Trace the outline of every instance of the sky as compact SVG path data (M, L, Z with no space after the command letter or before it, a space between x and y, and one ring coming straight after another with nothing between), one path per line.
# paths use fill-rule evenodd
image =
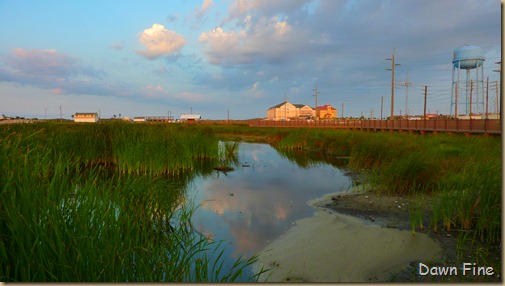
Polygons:
M242 0L177 0L118 1L0 0L0 115L43 118L60 118L69 118L77 112L98 112L103 119L115 116L178 116L188 113L199 114L205 119L243 119L266 117L267 109L285 101L315 106L314 88L318 89L318 105L330 104L345 116L379 116L383 99L383 117L391 113L391 69L393 52L396 64L395 73L395 114L405 114L406 100L409 114L423 114L425 85L427 88L427 113L450 114L451 105L452 74L460 72L463 78L466 70L454 70L452 63L454 50L467 44L482 47L484 58L484 78L489 78L489 111L494 111L498 63L501 59L501 2L497 0ZM401 82L413 82L408 88Z

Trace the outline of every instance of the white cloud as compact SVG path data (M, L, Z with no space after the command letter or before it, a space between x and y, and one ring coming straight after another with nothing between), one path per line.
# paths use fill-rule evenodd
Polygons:
M208 32L202 32L199 38L199 42L203 44L205 53L210 63L215 64L232 64L230 65L245 64L261 61L274 62L281 61L289 57L304 44L299 40L303 38L304 32L300 30L295 32L293 28L286 20L280 21L276 16L269 19L263 17L253 24L251 23L251 19L248 15L244 21L247 24L244 30L236 31L226 31L220 27Z
M207 54L210 62L214 64L218 64L222 62L226 57L227 52L230 56L237 55L240 51L240 44L241 40L244 36L244 33L237 33L233 31L226 32L220 27L208 32L202 32L198 40L205 45Z
M157 24L153 24L152 28L145 29L138 37L139 41L148 49L144 51L139 51L138 53L149 59L155 59L159 57L176 53L181 50L186 43L186 39L182 36L173 31L166 29L163 25Z

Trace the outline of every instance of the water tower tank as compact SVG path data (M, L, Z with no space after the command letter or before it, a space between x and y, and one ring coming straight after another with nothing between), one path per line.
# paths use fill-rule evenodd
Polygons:
M468 45L456 49L454 52L453 61L454 68L467 69L473 69L481 66L485 60L484 55L483 49L481 47Z

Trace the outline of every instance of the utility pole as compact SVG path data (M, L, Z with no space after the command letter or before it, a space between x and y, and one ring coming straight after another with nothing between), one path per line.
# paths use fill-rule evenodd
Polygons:
M341 117L344 118L344 103L342 103L341 113Z
M472 112L472 96L473 84L473 80L471 80L470 83L470 98L469 98L470 100L469 109L470 107L469 114L471 120Z
M489 77L487 77L486 86L486 94L485 111L485 119L488 119L488 100L489 96L488 98L489 92Z
M459 84L457 84L455 88L456 89L455 98L455 116L457 120L458 118L458 100L459 88Z
M62 121L62 108L60 104L59 108L60 112L60 124Z
M45 107L44 110L45 108L45 119L47 119L47 109L49 108Z
M500 91L500 95L504 96L503 95L502 90L502 84L498 85L498 82L497 80L496 82L496 112L497 114L500 113L500 119L501 117L501 108L499 108L498 91L498 86L499 86ZM497 62L494 63L500 65L498 69L492 71L500 73L499 74L500 81L501 79L501 61Z
M284 107L285 111L285 118L283 119L287 120L287 102L286 95L284 92L284 103L285 109Z
M395 66L400 66L400 64L395 64L395 47L392 56L392 58L388 59L388 58L385 60L392 60L390 61L392 62L391 69L387 69L385 70L390 70L392 73L391 92L391 119L394 119L394 82Z
M408 116L408 87L414 85L414 83L413 82L409 82L408 72L407 70L406 81L402 82L400 82L400 86L401 85L406 87L406 93L405 110L405 115Z
M317 121L319 118L317 113L318 99L318 95L319 91L318 93L317 82L314 90L315 102L315 116Z
M382 96L381 99L381 121L383 118L383 104L384 96Z
M424 120L428 119L426 118L427 116L426 112L427 100L427 85L425 85L424 88Z
M498 85L498 81L495 82L496 89L495 87L496 92L495 99L496 103L495 104L495 113L498 114L500 109L499 106L499 102L498 87L499 89ZM501 90L501 85L500 88Z

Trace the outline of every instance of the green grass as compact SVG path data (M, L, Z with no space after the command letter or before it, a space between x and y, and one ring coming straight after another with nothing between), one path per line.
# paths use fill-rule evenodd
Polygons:
M316 163L319 159L299 159L289 153L295 150L313 151L323 157L348 156L347 168L364 173L377 192L404 196L431 195L434 201L430 222L422 222L419 210L413 210L411 218L413 226L428 225L435 231L442 229L469 232L472 239L493 244L501 244L501 137L395 133L299 128L253 128L241 125L188 125L107 123L103 124L76 124L36 123L0 127L0 281L201 281L234 280L251 260L240 260L233 273L222 273L219 261L211 261L206 250L216 246L193 231L189 224L191 210L176 208L183 199L183 186L201 166L233 157L234 143L219 148L218 140L270 143L288 157L306 166ZM485 256L486 247L472 247L475 257ZM170 177L183 178L175 186ZM204 170L213 170L211 165Z
M494 243L499 241L501 236L501 176L502 172L501 151L501 137L469 136L449 134L418 134L338 130L309 128L257 128L230 126L213 126L216 132L230 138L241 133L256 137L282 150L316 150L329 156L349 156L349 162L346 167L366 174L377 192L386 194L412 196L423 194L433 195L434 199L431 227L435 230L443 228L447 230L461 229L474 231L482 241ZM297 159L303 166L309 163Z
M245 277L244 271L256 258L238 259L233 269L225 273L221 271L223 256L210 257L208 251L223 251L220 243L210 241L193 229L191 222L192 207L184 203L184 185L195 173L191 171L194 162L217 159L218 141L207 128L158 125L96 124L32 124L4 126L0 129L0 281L13 282L153 282L157 281L178 282L236 281L244 279L255 280L255 276ZM177 173L177 181L171 178Z

